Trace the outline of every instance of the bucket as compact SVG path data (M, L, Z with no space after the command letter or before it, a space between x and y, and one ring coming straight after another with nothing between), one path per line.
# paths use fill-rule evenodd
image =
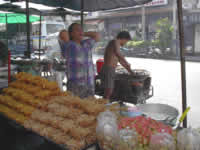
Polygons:
M104 59L99 59L96 61L97 73L99 74L104 63Z

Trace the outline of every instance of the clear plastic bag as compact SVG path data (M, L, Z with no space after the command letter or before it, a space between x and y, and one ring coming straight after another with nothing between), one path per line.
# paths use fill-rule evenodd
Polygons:
M97 118L98 123L105 122L111 122L109 121L113 122L116 122L117 120L117 119L116 115L112 112L108 110L107 111L100 113L98 117Z
M167 133L159 133L152 135L149 145L149 150L176 150L176 145L174 137Z
M195 130L191 128L188 128L180 130L177 134L177 144L178 150L200 150L200 134Z
M115 114L109 111L105 111L107 112L100 113L100 114L97 119L98 121L97 127L96 130L97 137L99 144L100 148L106 150L110 150L114 149L114 147L117 143L117 137L119 136L117 123Z
M115 146L115 150L135 150L137 149L138 139L138 138L137 134L134 129L123 129L119 131L119 139L118 139L119 141L117 145Z

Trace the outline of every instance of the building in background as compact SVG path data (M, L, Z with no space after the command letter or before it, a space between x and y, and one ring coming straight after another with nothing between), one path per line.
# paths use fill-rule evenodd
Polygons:
M169 47L177 57L179 54L179 39L177 23L178 23L177 16L177 8L175 0L153 0L152 2L143 6L139 7L120 9L109 11L90 13L85 18L85 26L84 26L86 30L93 30L101 32L103 38L106 41L115 37L118 32L122 30L126 30L130 31L134 39L139 40L144 40L151 41L156 38L157 28L156 24L158 20L164 18L168 18L173 28L172 38L171 36L172 43ZM200 40L200 0L183 0L183 15L185 38L185 48L188 55L196 55L200 54L200 45L198 41ZM76 21L80 19L80 16L72 19Z

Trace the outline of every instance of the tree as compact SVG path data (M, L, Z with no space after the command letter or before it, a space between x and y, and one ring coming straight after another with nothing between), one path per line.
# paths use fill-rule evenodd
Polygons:
M168 18L162 18L164 19L159 19L156 23L157 28L156 33L156 40L157 46L164 54L166 49L167 48L172 48L172 37L173 27L171 23Z

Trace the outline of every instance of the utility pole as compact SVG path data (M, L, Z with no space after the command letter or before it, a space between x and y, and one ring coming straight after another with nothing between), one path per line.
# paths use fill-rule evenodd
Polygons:
M145 9L145 5L142 5L142 38L145 42L146 38L146 22Z
M176 55L177 57L178 54L177 47L176 43L177 44L176 40L177 41L176 37L177 33L176 34L177 30L177 23L176 19L177 21L176 16L177 12L176 14L177 9L177 5L176 0L173 0L173 30L174 28L172 35L173 33L172 37L173 35L173 43L172 48Z

